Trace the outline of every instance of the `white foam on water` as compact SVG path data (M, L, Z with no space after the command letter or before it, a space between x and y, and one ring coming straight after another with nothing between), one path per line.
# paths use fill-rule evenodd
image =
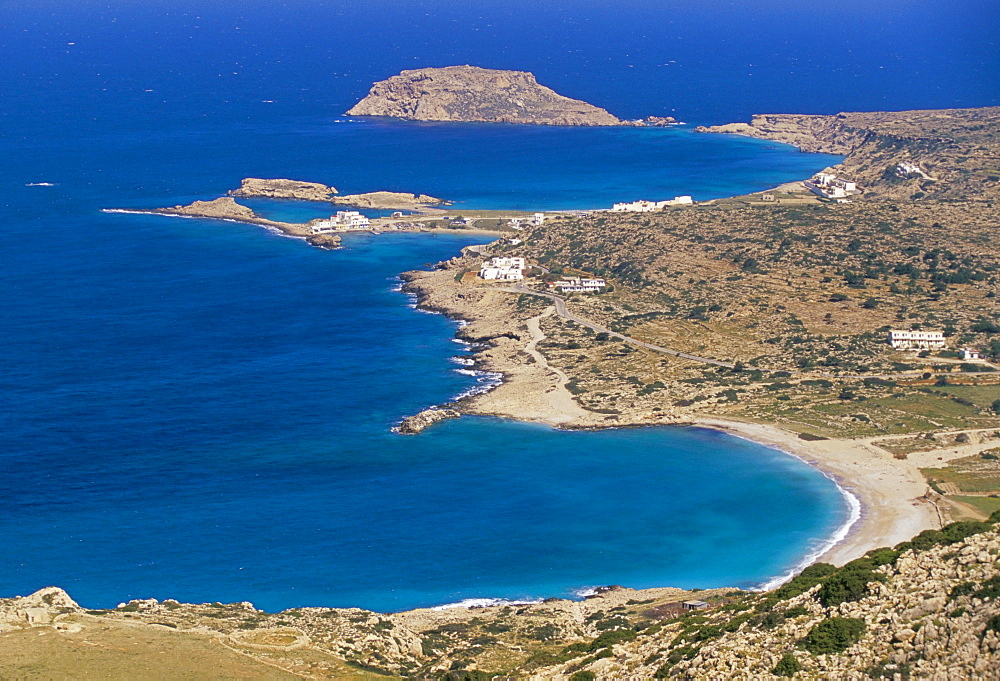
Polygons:
M528 605L542 602L542 599L525 599L519 600L499 598L469 598L458 602L432 607L431 610L438 611L457 608L490 607L510 605Z

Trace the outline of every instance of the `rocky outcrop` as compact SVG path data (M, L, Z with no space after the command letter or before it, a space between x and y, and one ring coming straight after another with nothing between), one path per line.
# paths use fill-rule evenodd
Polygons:
M605 110L582 101L567 98L538 83L533 74L527 72L487 69L465 65L440 68L427 68L403 71L398 75L374 84L368 95L348 111L349 115L379 116L425 121L482 122L578 126L605 126L622 124L620 120Z
M239 189L229 191L229 196L240 197L252 197L299 200L308 201L329 201L337 192L336 188L319 183L299 181L286 179L274 179L244 178Z
M450 202L424 194L414 194L401 192L377 191L367 193L339 196L329 200L335 205L340 205L379 210L418 210L427 206L446 205Z
M129 211L134 212L174 216L193 217L230 220L243 223L259 225L275 229L291 235L302 236L307 233L304 225L275 221L260 217L252 209L237 203L233 197L222 197L209 201L196 201L186 205L177 205L172 207Z
M329 250L334 250L342 247L342 238L338 235L324 233L322 234L311 235L306 239L309 244L322 249Z
M0 632L9 631L21 628L50 625L55 622L60 615L78 612L82 609L65 591L57 587L46 587L28 596L5 599L0 599Z
M846 178L857 182L867 195L900 198L992 199L1000 196L1000 174L997 170L996 159L1000 153L1000 106L983 108L892 112L860 112L825 115L770 114L753 116L752 122L695 128L700 132L729 133L792 144L805 151L845 155L846 159L834 169Z
M452 409L430 408L403 420L395 430L402 434L416 434L421 432L432 424L448 419L457 418L461 415L458 411Z

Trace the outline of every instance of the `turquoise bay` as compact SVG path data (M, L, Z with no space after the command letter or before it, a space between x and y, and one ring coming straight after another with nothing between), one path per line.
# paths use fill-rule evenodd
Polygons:
M398 287L397 273L445 260L483 237L460 235L353 235L343 250L327 253L247 225L99 212L102 208L165 206L219 196L248 176L319 180L349 192L383 189L421 192L452 199L461 208L599 208L617 201L691 194L698 200L753 191L807 176L837 160L769 143L696 134L690 129L593 129L336 121L358 84L335 81L325 100L301 91L296 79L267 79L267 95L237 98L218 92L211 77L188 78L194 66L163 59L109 83L105 74L141 61L125 41L68 58L44 49L49 34L27 33L3 49L32 57L29 70L5 75L14 92L0 113L0 213L6 257L0 272L0 537L11 550L0 554L0 595L59 585L88 607L104 607L138 597L252 602L271 611L306 604L395 610L467 599L563 596L594 585L752 586L792 568L843 524L848 511L835 485L817 472L779 452L703 429L655 428L576 432L483 418L461 418L408 438L390 432L399 419L475 387L477 378L456 372L469 350L453 342L454 322L416 310ZM269 213L296 219L321 215L327 207L269 203ZM63 75L48 80L30 75L46 68ZM385 74L399 67L386 56Z

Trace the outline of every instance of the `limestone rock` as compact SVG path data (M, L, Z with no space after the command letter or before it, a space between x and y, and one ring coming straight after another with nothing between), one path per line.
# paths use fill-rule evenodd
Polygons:
M334 187L314 182L308 182L284 179L243 178L240 188L229 192L229 196L240 197L254 197L301 200L308 201L328 201L333 195L338 193Z
M591 126L621 125L621 121L605 110L582 101L567 98L537 83L534 75L529 72L487 69L467 65L407 70L386 80L375 83L367 96L346 113L350 115L382 116L421 121L489 122L552 125Z

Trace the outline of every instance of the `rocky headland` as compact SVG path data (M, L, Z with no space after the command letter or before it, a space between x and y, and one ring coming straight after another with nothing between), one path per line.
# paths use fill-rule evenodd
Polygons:
M805 151L845 155L845 160L835 168L845 177L859 183L867 196L918 200L927 198L992 200L1000 196L1000 172L996 160L1000 154L1000 106L970 109L925 110L896 112L856 112L831 115L767 114L753 116L750 123L733 123L695 129L702 132L735 134L791 144Z
M348 111L348 115L389 117L420 121L483 122L573 126L618 126L623 122L605 110L585 102L568 98L538 83L534 75L529 72L488 69L466 65L406 70L386 80L375 83L366 97Z

